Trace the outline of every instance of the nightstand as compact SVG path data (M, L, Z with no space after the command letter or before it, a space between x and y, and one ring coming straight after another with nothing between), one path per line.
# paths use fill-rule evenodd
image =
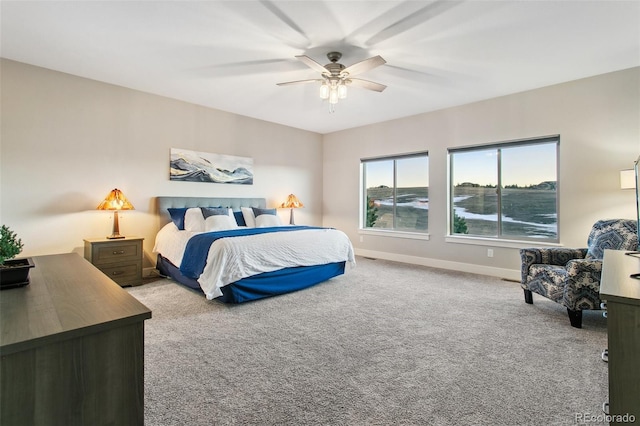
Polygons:
M136 286L142 284L142 260L143 250L142 245L144 238L140 237L128 237L119 239L109 239L105 238L84 240L84 257L105 274L121 286Z

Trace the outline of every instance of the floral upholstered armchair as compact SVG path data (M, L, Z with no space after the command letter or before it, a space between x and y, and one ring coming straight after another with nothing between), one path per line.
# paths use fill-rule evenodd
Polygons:
M638 246L637 221L621 219L602 220L595 223L589 235L586 248L573 249L556 247L552 248L526 248L520 250L522 265L522 278L521 285L524 290L525 303L533 304L532 293L536 293L552 300L566 307L571 325L577 328L582 327L582 311L600 309L600 300L599 295L604 249L625 250L637 250Z

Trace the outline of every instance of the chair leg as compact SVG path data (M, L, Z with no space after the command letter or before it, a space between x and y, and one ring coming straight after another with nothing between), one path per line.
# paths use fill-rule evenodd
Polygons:
M576 328L581 328L582 322L582 310L570 310L568 307L567 310L571 325L572 326Z
M524 294L525 302L528 304L533 304L532 292L530 290L524 289Z

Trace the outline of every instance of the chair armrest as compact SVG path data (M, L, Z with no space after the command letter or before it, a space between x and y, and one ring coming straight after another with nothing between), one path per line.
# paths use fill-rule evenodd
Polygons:
M520 250L522 265L521 264L522 283L525 283L528 275L530 266L534 264L544 264L561 266L565 266L570 260L577 259L583 259L585 258L588 248L576 248L550 247L548 248L524 248Z
M566 266L567 272L567 284L564 288L563 293L563 304L568 308L574 310L595 310L600 309L601 302L599 293L600 289L600 284L603 261L598 259L578 259L569 261Z
M603 264L602 260L598 259L575 259L569 261L566 265L567 271L569 275L574 277L584 275L593 277L595 281L599 282Z

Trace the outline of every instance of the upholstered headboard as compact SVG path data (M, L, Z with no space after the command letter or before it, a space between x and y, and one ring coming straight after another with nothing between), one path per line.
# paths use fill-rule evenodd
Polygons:
M193 207L227 207L231 208L235 211L240 211L240 207L249 207L266 208L266 198L235 198L213 197L193 197L171 196L156 197L157 203L157 211L160 218L160 225L161 227L170 222L171 218L167 209L170 208Z

